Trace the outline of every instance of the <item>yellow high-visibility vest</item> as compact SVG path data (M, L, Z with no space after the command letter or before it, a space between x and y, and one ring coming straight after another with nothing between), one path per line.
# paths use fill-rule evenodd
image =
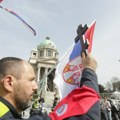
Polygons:
M0 101L0 117L4 116L9 110L10 109L6 106Z

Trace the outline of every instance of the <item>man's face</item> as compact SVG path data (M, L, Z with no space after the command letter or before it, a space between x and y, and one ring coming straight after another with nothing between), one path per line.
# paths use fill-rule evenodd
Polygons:
M23 71L22 76L19 80L15 80L15 83L13 89L13 95L15 104L17 111L22 111L28 108L28 106L29 108L31 104L31 100L34 93L37 89L38 87L35 81L35 75L33 70L31 66L29 65L25 65L24 68L24 73Z

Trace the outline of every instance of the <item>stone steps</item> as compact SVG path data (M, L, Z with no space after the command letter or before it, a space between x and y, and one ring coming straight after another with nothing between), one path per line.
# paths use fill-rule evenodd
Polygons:
M52 107L53 103L54 96L55 92L46 91L45 96L45 107L50 108Z

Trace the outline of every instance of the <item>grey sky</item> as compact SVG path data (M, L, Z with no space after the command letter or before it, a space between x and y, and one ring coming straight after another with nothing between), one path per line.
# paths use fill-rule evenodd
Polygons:
M0 10L0 42L1 40L0 47L0 58L7 56L13 56L20 57L24 59L28 60L30 56L31 49L36 48L38 44L44 40L46 36L49 36L55 44L58 49L60 58L64 53L72 44L76 35L76 30L79 24L83 23L83 25L87 23L89 26L96 18L96 24L94 36L93 41L93 46L92 53L96 58L98 62L98 67L97 71L99 83L104 83L108 81L113 77L116 76L120 78L120 62L117 61L120 59L120 52L119 54L120 49L119 44L120 46L120 39L119 41L120 35L120 12L119 14L120 8L120 0L99 0L101 1L95 0L39 0L4 0L0 5L13 11L17 13L35 29L37 33L37 36L33 36L32 32L25 26L22 22L12 15L1 9Z

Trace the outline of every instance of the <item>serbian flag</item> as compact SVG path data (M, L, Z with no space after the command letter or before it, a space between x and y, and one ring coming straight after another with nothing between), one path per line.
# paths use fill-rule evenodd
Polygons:
M62 99L66 96L73 90L76 88L79 88L80 84L80 81L82 73L82 64L81 55L80 57L82 50L82 46L80 40L79 40L71 46L68 51L64 54L60 60L59 64L57 66L56 70L55 77L54 81L57 86L59 91L60 99ZM88 52L91 52L92 44L93 35L94 31L95 25L96 22L93 22L89 28L88 26L88 28L83 36L83 39L84 37L86 41L87 39L89 43Z
M61 100L62 99L55 108L53 112L49 114L52 120L60 120L71 117L71 116L75 116L84 114L98 101L99 97L94 90L86 86L82 86L80 89L80 81L82 74L82 60L80 55L82 51L82 47L81 42L79 39L75 44L73 44L71 48L64 54L60 61L60 62L57 67L56 70L55 80L54 81L58 87L60 95ZM88 27L88 28L82 37L89 41L88 53L91 52L93 35L96 21L95 23L94 21L90 27Z

